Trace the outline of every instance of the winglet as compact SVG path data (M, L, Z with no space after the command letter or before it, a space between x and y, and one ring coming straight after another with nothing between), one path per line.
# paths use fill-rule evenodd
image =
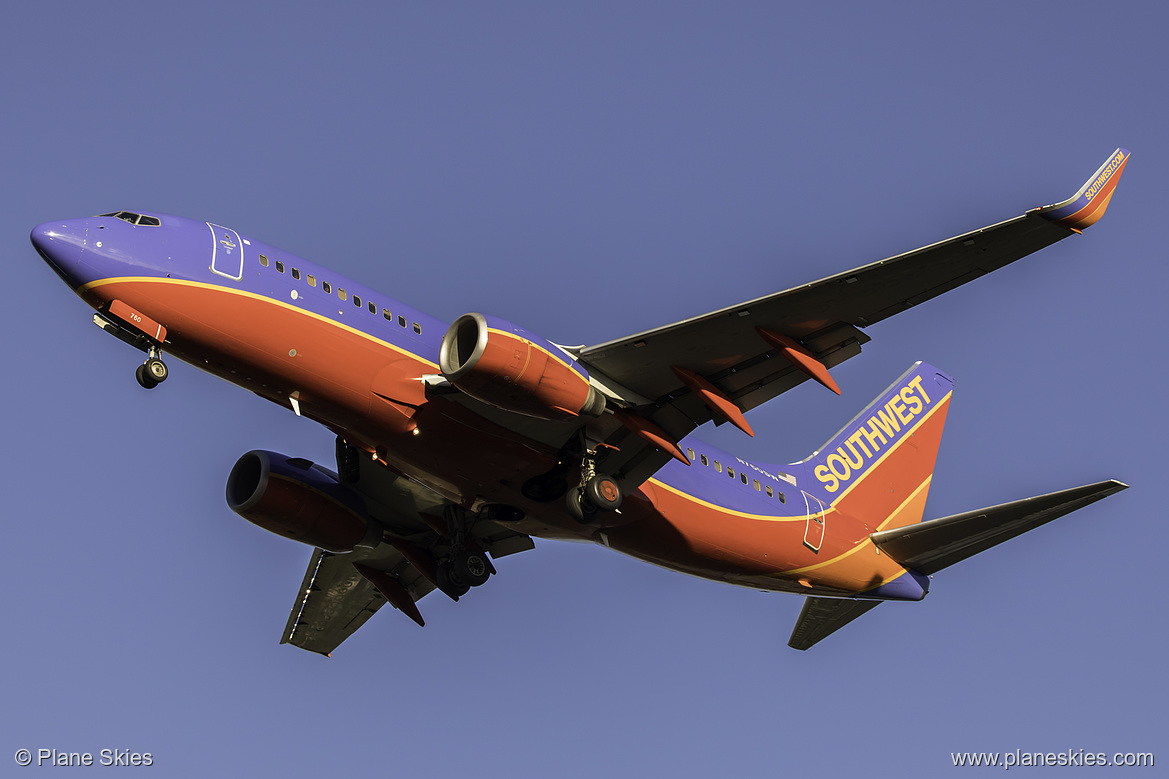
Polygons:
M1078 232L1090 226L1100 219L1104 214L1117 183L1130 155L1130 151L1119 147L1072 198L1056 204L1044 206L1034 210L1039 216Z

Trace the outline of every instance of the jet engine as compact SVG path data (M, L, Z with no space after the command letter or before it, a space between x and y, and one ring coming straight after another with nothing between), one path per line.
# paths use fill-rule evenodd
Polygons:
M376 522L371 520L360 500L341 485L334 474L302 458L292 458L270 451L254 450L243 455L232 468L226 487L226 499L230 509L254 524L279 535L336 553L349 552L359 546L374 546L380 541L381 531Z
M457 318L444 335L440 350L439 366L444 378L465 394L494 406L537 418L559 420L580 416L599 416L605 409L605 397L590 384L587 372L561 348L509 322L477 313L470 313Z

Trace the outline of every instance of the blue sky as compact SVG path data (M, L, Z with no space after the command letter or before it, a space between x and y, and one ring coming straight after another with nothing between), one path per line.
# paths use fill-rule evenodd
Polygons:
M7 10L2 65L4 187L0 231L6 271L2 546L4 650L0 766L19 748L153 753L155 775L366 773L499 776L893 774L946 771L952 751L1164 751L1165 661L1164 364L1166 140L1164 11L1151 3L817 4L815 9L772 3L161 4L21 3ZM89 324L90 311L39 261L26 236L40 222L135 207L214 221L329 266L448 321L472 309L500 315L560 343L595 343L792 286L984 226L1069 196L1121 144L1134 152L1106 218L1088 232L870 329L864 354L835 370L843 398L809 383L751 413L754 440L729 429L702 431L708 441L761 461L796 461L817 447L918 358L933 362L958 380L926 514L931 518L1112 477L1133 489L938 575L924 603L884 605L805 654L784 647L802 602L689 578L588 546L549 542L499 563L500 575L459 603L427 598L425 630L387 608L327 660L277 643L311 550L253 527L227 510L222 488L236 456L259 447L330 462L333 440L325 430L182 363L150 394L133 381L139 354Z

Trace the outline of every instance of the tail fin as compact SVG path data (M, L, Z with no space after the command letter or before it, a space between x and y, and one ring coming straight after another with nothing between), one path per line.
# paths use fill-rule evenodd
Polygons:
M819 497L842 513L861 519L877 530L887 530L916 523L921 520L953 386L953 379L927 363L917 362L817 452L804 461Z

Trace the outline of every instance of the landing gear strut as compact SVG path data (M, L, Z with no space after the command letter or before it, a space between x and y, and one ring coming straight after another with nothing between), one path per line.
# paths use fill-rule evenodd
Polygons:
M136 378L139 384L145 389L152 389L167 379L169 374L167 366L160 358L161 353L157 348L152 346L149 351L147 360L136 369Z
M359 463L360 453L357 448L338 436L336 440L336 458L340 480L344 484L350 484L358 482L360 478L360 468Z

